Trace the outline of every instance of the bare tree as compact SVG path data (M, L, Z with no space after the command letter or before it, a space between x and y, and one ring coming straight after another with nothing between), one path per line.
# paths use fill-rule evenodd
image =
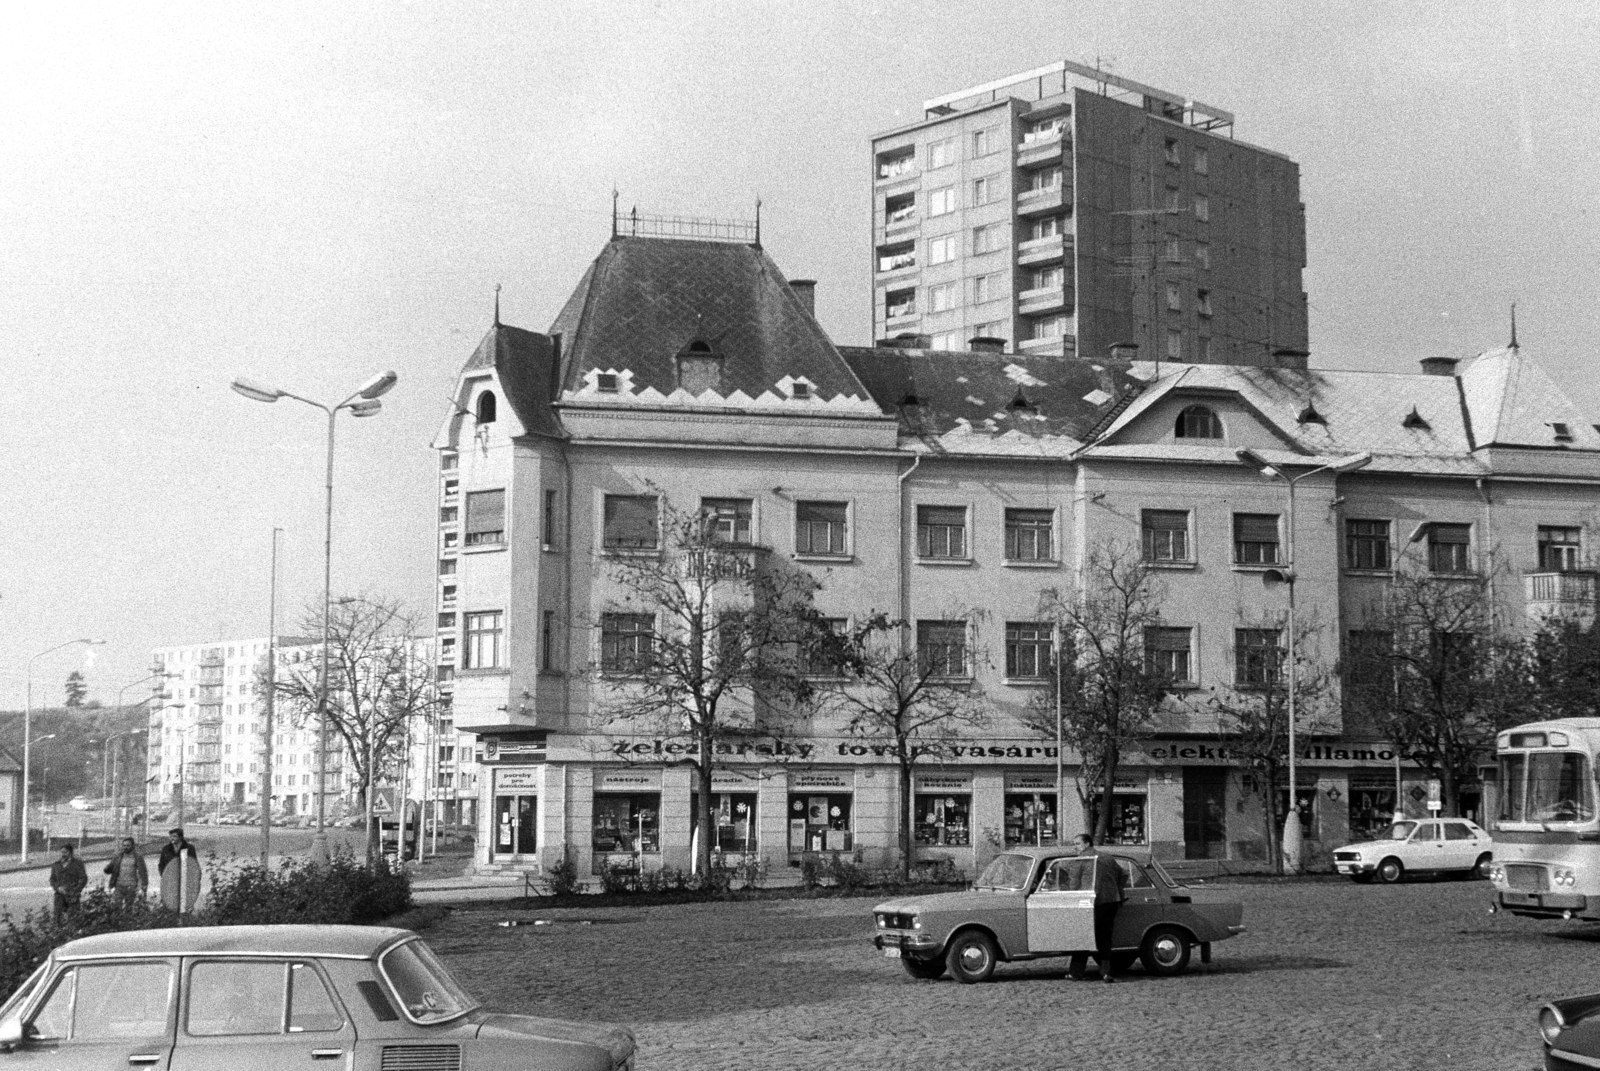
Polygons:
M1122 757L1134 744L1151 736L1170 677L1146 655L1146 631L1160 626L1161 585L1136 546L1109 540L1092 546L1085 556L1075 590L1046 589L1040 595L1039 614L1054 624L1060 643L1050 687L1038 693L1024 716L1030 727L1048 736L1060 731L1064 748L1076 749L1083 756L1078 789L1086 824L1093 823L1096 842L1104 842L1108 834L1116 773Z
M355 597L334 600L328 619L329 673L326 710L329 727L336 733L356 774L360 800L365 809L379 776L398 761L410 718L429 715L440 705L431 665L418 654L415 638L419 633L418 622L398 602L379 598ZM280 669L274 680L279 703L296 727L318 729L320 659L312 659ZM319 601L308 608L300 624L304 635L322 635L322 605ZM370 866L378 856L381 843L381 824L373 821L367 835L367 861ZM396 797L403 821L403 786ZM258 674L257 689L265 688L265 674Z
M819 669L827 670L825 707L843 714L849 735L877 743L897 762L901 809L897 821L901 874L909 877L913 851L914 814L913 777L916 764L947 758L965 731L986 726L988 719L981 689L972 676L975 667L986 659L975 642L979 613L969 610L946 613L942 618L912 623L874 612L818 657Z
M1494 611L1494 568L1477 575L1438 574L1412 569L1397 570L1387 585L1382 602L1360 622L1367 640L1346 665L1347 704L1364 714L1440 783L1444 813L1459 814L1461 787L1475 780L1477 765L1492 752L1497 731L1523 719L1530 685L1528 647L1521 639L1499 628Z
M696 870L703 880L710 875L713 771L735 743L780 740L811 696L811 681L802 671L801 658L822 625L812 601L819 584L809 573L773 559L766 549L726 538L709 516L673 510L664 495L658 496L665 545L618 557L610 570L622 593L607 602L600 620L601 656L590 672L603 691L601 725L623 731L651 730L665 739L679 741L695 778Z
M1283 872L1280 830L1287 813L1278 804L1277 785L1289 762L1289 702L1284 624L1280 615L1266 615L1250 619L1241 615L1236 639L1234 684L1217 689L1208 701L1217 717L1220 739L1234 763L1253 774L1260 797L1269 863L1278 874ZM1314 617L1297 621L1295 641L1296 680L1295 733L1315 734L1335 731L1327 706L1333 696L1332 679L1326 664L1317 657L1320 628Z

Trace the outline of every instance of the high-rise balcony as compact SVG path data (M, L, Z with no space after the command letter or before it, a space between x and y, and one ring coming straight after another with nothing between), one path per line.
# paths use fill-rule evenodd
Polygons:
M1026 189L1018 193L1016 200L1016 209L1019 215L1030 217L1060 212L1065 204L1065 190L1062 184L1038 189Z
M1057 311L1065 307L1068 300L1064 285L1059 283L1052 286L1041 287L1022 291L1018 295L1018 311L1026 315L1047 313Z
M1055 135L1023 142L1016 147L1016 165L1021 168L1030 168L1061 162L1064 153L1070 150L1071 142L1058 131Z
M1020 266L1039 266L1063 260L1070 236L1058 234L1041 238L1024 240L1017 244L1016 263Z

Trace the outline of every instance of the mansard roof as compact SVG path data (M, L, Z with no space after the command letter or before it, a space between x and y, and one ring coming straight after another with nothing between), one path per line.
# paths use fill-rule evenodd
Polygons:
M530 433L559 436L562 430L550 407L554 392L555 374L555 348L550 337L512 326L496 323L490 328L462 370L462 378L469 378L476 372L491 371L495 373L502 394L525 431Z
M880 417L866 390L762 248L740 243L620 236L607 243L550 329L563 335L560 401L586 404L758 408L787 405ZM714 384L681 380L680 356L701 356L717 364ZM597 384L600 375L608 375L607 389Z
M1470 420L1476 447L1504 446L1551 447L1562 445L1579 449L1600 449L1600 430L1579 415L1575 405L1554 383L1544 369L1514 346L1480 353L1460 374L1463 401ZM1566 436L1559 435L1558 424L1565 425Z

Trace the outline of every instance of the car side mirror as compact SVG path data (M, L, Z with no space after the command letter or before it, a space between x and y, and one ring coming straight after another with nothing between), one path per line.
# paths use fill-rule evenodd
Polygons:
M23 1025L20 1017L13 1016L0 1021L0 1051L9 1052L16 1048L22 1041L24 1037Z

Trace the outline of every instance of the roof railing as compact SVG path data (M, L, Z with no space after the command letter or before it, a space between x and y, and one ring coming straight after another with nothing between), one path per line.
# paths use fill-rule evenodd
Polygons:
M755 220L740 220L694 217L642 215L635 206L626 214L621 213L614 195L613 204L613 237L650 237L686 240L701 240L760 245L760 204L758 201Z

